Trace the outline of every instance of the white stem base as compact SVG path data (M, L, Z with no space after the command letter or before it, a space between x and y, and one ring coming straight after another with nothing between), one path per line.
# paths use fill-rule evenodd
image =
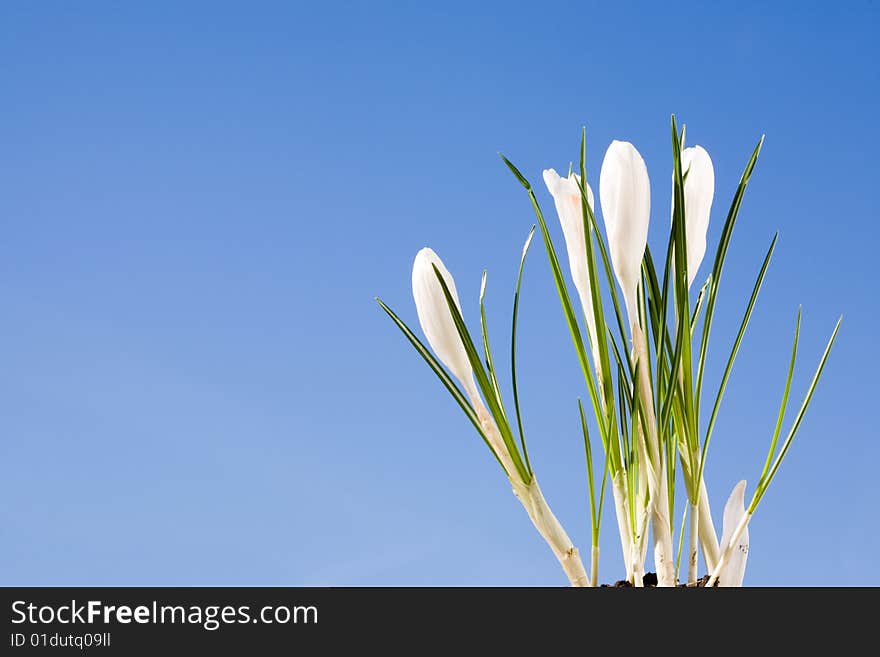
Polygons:
M612 489L618 526L620 537L623 560L625 568L627 581L632 581L633 575L633 566L630 551L630 547L633 541L630 529L630 524L627 506L627 498L626 481L622 468L614 477L612 481Z
M706 587L713 587L718 580L727 562L736 548L740 537L745 530L751 518L751 514L746 512L742 517L732 535L727 548L721 555L719 559L711 573L710 577L706 584Z
M701 479L700 484L698 529L699 539L707 569L710 573L718 562L720 549L711 514L709 500L704 481Z
M642 556L643 550L641 544L637 542L634 542L631 547L631 560L633 564L633 569L631 581L634 587L640 588L644 586L643 582L644 574L644 559Z
M511 480L514 494L519 499L539 533L544 538L559 561L572 586L579 587L589 586L590 582L576 547L574 547L569 537L549 507L538 485L537 480L533 477L531 483L526 485L516 480Z
M698 576L698 539L699 515L699 503L695 505L691 505L690 512L689 543L688 577L687 580L688 584L695 584Z
M592 547L591 564L591 587L598 587L598 576L599 560L600 548L595 545Z
M654 551L655 565L658 582L658 587L674 587L676 583L671 534L668 522L668 516L655 510L652 514L652 532L654 536Z

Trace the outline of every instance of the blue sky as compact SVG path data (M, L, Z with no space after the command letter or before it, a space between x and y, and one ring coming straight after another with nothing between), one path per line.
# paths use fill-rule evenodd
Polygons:
M669 213L669 114L674 111L714 159L717 191L708 243L711 252L740 173L759 135L768 135L732 244L716 318L707 386L714 389L764 252L777 229L781 239L722 407L706 471L717 524L731 486L759 475L782 388L797 304L804 304L800 363L792 398L799 401L838 314L846 315L839 339L793 450L753 521L746 584L876 584L878 466L876 321L880 307L875 285L880 87L877 3L643 3L440 3L119 3L5 2L0 9L0 363L0 584L199 585L564 584L560 569L513 497L491 456L442 388L372 300L378 293L415 327L409 271L417 249L430 244L455 275L467 320L475 321L480 271L489 268L489 321L503 355L519 251L533 218L526 196L495 155L502 150L537 184L543 167L562 169L576 157L580 127L586 125L591 183L610 139L629 139L641 150L652 178L653 249L662 250ZM552 507L582 550L589 545L586 487L575 399L586 394L541 248L527 262L519 331L521 394L532 462ZM603 530L603 581L620 577L619 546L610 514ZM551 199L542 187L538 198L553 217Z

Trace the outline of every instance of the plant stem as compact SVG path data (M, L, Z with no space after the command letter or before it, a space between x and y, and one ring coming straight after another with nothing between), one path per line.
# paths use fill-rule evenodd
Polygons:
M726 548L720 555L719 559L711 573L710 577L706 584L706 587L713 587L717 581L724 567L737 545L739 539L751 519L751 513L746 512L742 517L735 529Z
M589 586L589 581L577 549L573 545L567 534L549 507L533 475L529 483L525 483L520 479L500 435L499 429L475 390L468 392L487 440L506 470L515 495L523 505L536 528L548 544L560 563L572 586L580 587Z
M504 442L496 423L476 389L475 383L471 380L470 382L464 382L467 394L476 413L481 427L488 443L505 470L509 478L517 477L517 471Z
M663 492L657 497L652 499L651 521L654 540L654 553L658 582L658 587L668 587L675 586L674 555L672 547L672 540L669 522L668 501L667 495ZM658 490L661 485L657 484Z
M598 587L598 577L599 559L600 549L598 545L592 545L591 572L591 587Z
M692 504L690 511L689 546L688 579L687 580L688 584L696 584L698 568L698 544L699 504Z
M577 549L549 507L534 476L529 484L524 484L515 479L511 479L513 491L524 507L535 527L548 544L561 565L572 586L577 587L584 587L589 586L590 581L585 570Z
M648 500L643 498L639 500L640 505L636 533L634 534L630 548L630 560L632 564L633 575L631 581L635 587L642 587L645 570L644 565L646 557L647 544Z
M645 418L643 436L649 458L647 463L642 464L649 469L648 481L651 500L651 520L653 532L655 563L659 586L675 586L674 553L670 528L668 501L668 493L663 461L657 434L657 425L649 376L639 376L639 394L641 398L641 405ZM647 371L651 364L648 357L646 338L637 320L631 322L631 332L633 340L633 356L634 364L641 362L643 371Z
M704 477L700 478L698 531L700 543L708 572L712 571L719 558L719 544L711 514L711 510ZM689 479L692 475L684 451L681 451L681 462L684 476Z
M639 542L633 542L631 546L631 554L630 559L633 564L632 585L638 588L643 587L644 568L643 561L645 561L641 558L642 548Z
M719 557L719 544L712 519L710 505L705 483L702 477L700 481L699 513L698 530L700 543L707 569L711 572L718 561Z
M626 571L626 579L632 582L633 574L633 563L631 557L631 546L633 540L630 528L629 515L627 509L627 492L626 479L622 468L614 476L612 482L612 489L624 563Z

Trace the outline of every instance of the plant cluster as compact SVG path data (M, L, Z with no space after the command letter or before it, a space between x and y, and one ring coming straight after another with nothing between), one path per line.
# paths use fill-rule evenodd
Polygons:
M725 261L743 198L763 144L763 136L748 160L727 213L709 273L698 289L692 288L706 251L706 238L714 192L714 165L702 146L685 147L685 133L671 117L672 169L671 225L661 269L647 244L651 189L645 163L633 144L616 140L607 148L599 176L599 197L605 231L604 237L594 213L594 196L585 171L586 135L581 136L579 170L562 177L553 169L544 170L544 182L553 198L564 237L570 274L583 318L579 318L551 235L531 184L507 158L500 156L527 193L535 215L599 434L591 437L583 405L578 399L579 427L585 450L592 544L590 573L542 494L529 459L517 385L516 352L520 291L526 258L536 227L532 226L522 251L513 299L510 367L512 406L504 401L488 336L485 307L486 275L484 271L479 299L481 336L476 341L465 323L454 279L433 250L421 249L414 260L412 284L418 318L430 350L383 301L376 299L442 382L496 458L538 532L546 540L573 586L598 586L599 542L606 488L610 484L627 581L638 587L642 584L648 547L652 548L658 586L676 586L683 553L687 555L687 583L696 584L700 550L709 572L708 586L741 586L749 547L748 524L777 473L799 429L841 324L839 318L788 431L783 433L798 345L801 315L798 309L790 358L777 419L770 433L768 454L750 500L746 503L744 480L736 484L724 508L721 541L717 538L704 478L707 455L721 402L778 240L775 235L764 257L720 380L704 407L704 382L710 337ZM677 545L673 511L680 498L685 498ZM688 546L682 545L687 525Z

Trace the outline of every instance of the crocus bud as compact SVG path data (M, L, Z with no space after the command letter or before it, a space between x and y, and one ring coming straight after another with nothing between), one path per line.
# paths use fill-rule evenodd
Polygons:
M684 182L685 219L687 248L688 286L692 284L704 256L706 248L706 238L715 185L713 164L709 155L700 145L684 149L681 154L682 173L686 175Z
M600 172L600 198L613 268L622 290L631 325L638 322L637 292L641 274L641 266L646 246L650 211L650 185L646 166L641 156L631 143L614 140L607 149Z
M589 272L586 254L586 247L582 201L579 185L580 177L573 173L567 178L561 178L553 168L543 171L544 181L554 200L566 244L571 274L581 302L588 326L592 343L595 349L597 338L589 278ZM594 206L593 191L587 183L586 189L589 205L592 210Z
M721 572L718 581L720 587L742 587L749 547L749 534L747 525L738 538L735 546ZM742 480L735 486L725 506L723 518L723 534L720 549L722 555L729 548L732 536L746 513L745 509L744 500L746 481Z
M413 294L420 324L429 343L438 358L462 384L473 400L477 395L471 365L456 327L441 285L434 270L435 265L442 276L460 312L461 308L454 280L440 259L432 249L425 247L418 252L413 265L412 280Z

